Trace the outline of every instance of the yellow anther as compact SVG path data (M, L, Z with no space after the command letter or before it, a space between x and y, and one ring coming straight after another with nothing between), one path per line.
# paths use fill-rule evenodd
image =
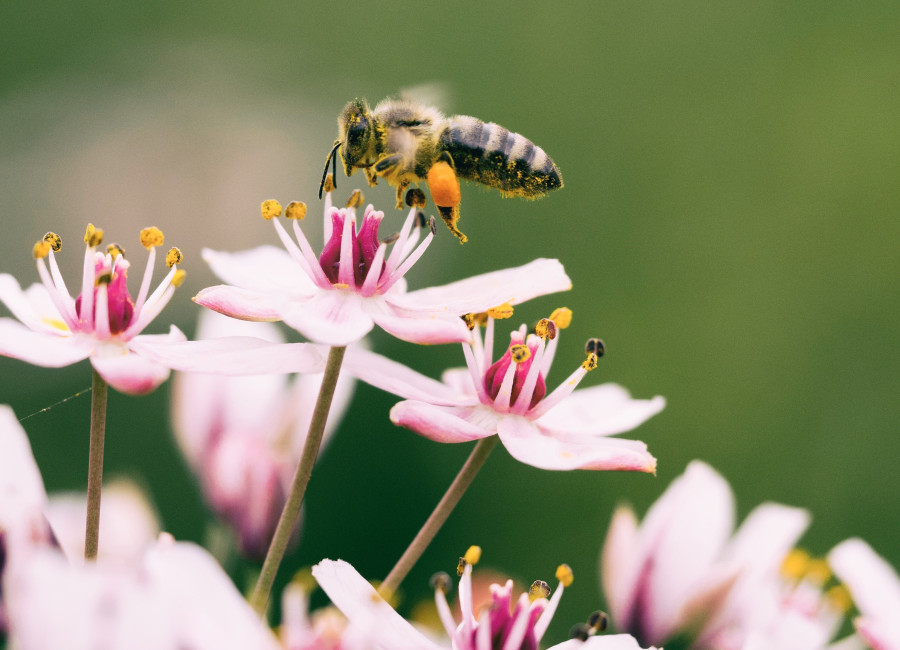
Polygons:
M140 242L143 247L149 250L155 247L163 246L164 240L164 236L161 230L154 226L143 228L140 232Z
M364 200L364 196L360 189L355 189L347 200L345 206L347 208L357 208L361 206Z
M825 601L831 604L834 609L840 612L846 613L850 610L853 604L850 592L844 585L835 585L827 590L824 595Z
M172 268L175 265L181 263L183 259L183 255L181 251L176 247L172 247L168 252L166 256L166 264L168 268Z
M544 318L540 320L535 327L535 333L544 340L554 340L557 334L557 327L553 320Z
M496 320L507 319L513 316L514 310L513 306L507 302L488 310L486 315Z
M109 255L114 259L120 256L125 257L125 250L120 245L116 243L112 243L107 246L106 250Z
M43 240L49 243L51 248L55 252L59 252L61 249L61 239L59 235L53 232L48 232L43 236Z
M323 189L325 193L329 193L333 192L335 187L334 183L334 179L332 174L328 174L325 180Z
M805 574L810 561L810 554L801 549L793 549L785 556L781 566L781 574L787 578L798 580Z
M271 220L281 215L282 213L282 206L277 200L272 199L261 202L261 211L262 217L266 220Z
M51 249L51 244L45 240L41 240L36 242L33 248L33 257L36 259L42 259L46 257L49 253Z
M572 584L574 577L571 567L565 563L558 566L555 576L564 587L568 587Z
M541 580L535 580L528 590L529 598L532 602L540 598L547 598L550 596L551 590L550 586L545 582Z
M176 288L181 286L186 276L186 271L182 269L178 269L173 276L171 281L171 285Z
M336 289L348 289L349 285L346 283L332 283L334 284L332 286Z
M84 239L84 241L89 247L93 248L100 245L103 239L103 230L95 227L93 224L89 223L86 228Z
M460 557L458 561L457 567L456 572L457 570L457 576L462 576L467 565L467 563L464 557Z
M469 564L474 566L479 562L481 557L482 551L481 547L476 545L471 545L467 550L464 556L465 561Z
M307 212L307 207L305 203L300 201L293 201L285 208L285 217L289 219L303 220L306 216Z
M523 344L518 344L510 347L510 352L513 363L520 364L528 360L531 355L529 348Z
M467 313L462 316L462 320L463 319L467 327L470 331L474 330L477 324L477 318L476 314L472 313Z
M832 574L827 562L821 558L814 558L809 561L806 568L805 579L818 586L822 586L831 578Z
M296 572L291 579L291 584L297 584L304 592L309 593L315 589L317 585L310 568L304 567Z
M581 365L582 368L589 372L593 370L597 367L598 359L597 355L593 353L589 353L586 358Z
M554 310L551 314L549 318L554 321L558 328L563 329L567 328L570 326L572 318L572 311L568 308L562 307Z

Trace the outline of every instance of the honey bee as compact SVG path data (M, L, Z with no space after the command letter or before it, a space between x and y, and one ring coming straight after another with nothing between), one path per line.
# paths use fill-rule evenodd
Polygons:
M381 101L372 111L364 99L355 99L347 104L338 118L339 134L327 158L319 193L320 199L330 163L335 174L338 154L348 177L362 168L370 186L375 186L379 176L397 188L397 207L402 208L404 193L412 183L427 182L433 199L446 225L462 243L468 238L458 229L460 194L458 177L497 189L504 196L534 199L563 186L560 171L548 155L528 139L497 124L462 115L446 117L438 110L428 105L405 99Z

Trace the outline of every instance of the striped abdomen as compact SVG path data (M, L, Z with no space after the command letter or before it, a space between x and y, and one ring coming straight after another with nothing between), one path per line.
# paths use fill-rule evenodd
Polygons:
M456 172L460 177L496 188L506 195L533 198L539 197L563 184L559 170L547 154L539 147L523 136L512 132L495 123L487 123L470 116L454 116L447 119L447 127L440 135L440 147L452 156Z

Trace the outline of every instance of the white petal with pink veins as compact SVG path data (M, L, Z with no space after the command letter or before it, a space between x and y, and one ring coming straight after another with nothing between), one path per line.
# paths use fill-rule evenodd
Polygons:
M561 439L577 442L587 442L584 438L590 436L608 436L634 429L665 407L665 399L660 396L649 399L634 399L626 389L616 384L609 383L601 385L577 390L551 409L537 420L541 427L551 431Z
M498 432L505 447L514 458L529 465L550 470L592 469L597 470L623 470L655 472L656 459L647 452L645 444L638 441L612 438L597 438L584 443L568 442L542 433L538 424L520 416L509 415L499 418Z
M12 318L0 318L0 355L14 358L43 367L64 367L87 358L91 353L94 342L92 338L66 334L62 335L33 331Z
M251 321L274 321L281 320L282 316L281 310L284 305L285 298L268 292L259 292L227 285L218 285L201 290L192 300L198 304L230 317Z
M439 406L412 400L397 403L390 411L390 418L393 423L411 430L434 441L449 443L466 442L487 437L495 433L493 412L480 406L472 407L459 407Z
M537 259L525 265L479 275L445 285L413 291L394 299L398 304L413 309L442 310L459 315L471 312L483 312L507 302L517 304L539 296L571 289L572 284L559 261L552 259Z
M313 293L315 286L297 262L282 248L268 245L264 245L253 249L232 253L204 249L202 253L204 260L210 265L211 269L224 283L245 289L266 293L275 293L287 296L295 295L308 296Z
M332 290L321 290L312 298L303 302L293 301L283 307L283 319L285 323L298 331L310 341L332 346L345 346L361 339L373 328L374 323L363 303L364 300L375 300L375 298L363 299L359 295L348 290L336 289Z

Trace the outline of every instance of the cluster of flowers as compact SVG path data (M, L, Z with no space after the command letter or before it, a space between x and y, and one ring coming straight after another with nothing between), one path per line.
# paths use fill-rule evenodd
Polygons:
M56 261L62 241L50 232L33 248L41 283L24 290L12 276L0 274L0 298L15 318L0 318L0 354L55 368L90 358L94 381L88 497L47 494L24 431L9 406L0 406L0 637L19 650L70 648L282 648L288 650L359 650L372 649L537 650L573 573L565 564L558 567L556 589L539 580L514 600L512 580L482 590L472 576L481 550L472 546L459 561L458 616L447 601L450 577L439 573L432 582L442 631L412 625L391 608L390 597L499 440L515 459L542 469L655 471L656 461L642 442L614 437L633 429L664 408L664 398L636 399L615 383L575 390L604 351L600 339L587 341L584 360L552 391L546 384L560 336L573 314L560 307L533 328L513 328L503 354L494 359L497 321L511 317L515 304L572 287L560 262L547 259L427 289L407 291L405 277L435 237L434 223L413 206L397 236L381 241L377 233L384 214L367 206L357 228L361 194L337 209L328 190L325 202L325 243L318 257L300 227L306 205L263 202L262 216L271 221L284 248L265 246L237 253L204 251L204 258L225 284L202 290L193 300L206 307L194 342L173 326L167 335L141 335L184 279L177 248L167 254L168 275L154 292L149 292L162 233L154 227L140 232L149 260L136 299L127 290L128 259L115 243L102 250L103 232L89 225L79 295L72 299ZM734 504L729 485L711 468L695 460L639 522L628 507L615 511L601 556L601 584L612 615L594 612L555 649L632 650L674 642L697 649L900 648L900 578L861 539L842 542L825 559L813 559L793 548L809 522L806 511L776 504L762 504L733 534ZM294 580L282 595L282 622L277 635L265 621L271 585L292 533L319 446L350 402L355 378L402 397L390 412L390 421L437 442L479 442L423 530L377 590L346 561L323 559L311 574L334 606L308 613L309 582ZM206 550L160 532L153 513L134 486L108 484L100 515L105 387L140 396L155 389L178 369L173 410L180 446L199 479L210 507L232 528L241 554L266 561L249 604ZM445 371L440 382L368 350L361 342L375 326L413 344L461 343L466 367ZM273 321L283 321L311 343L285 343ZM833 642L854 605L855 633ZM609 621L618 634L601 634ZM290 219L292 234L278 219Z

